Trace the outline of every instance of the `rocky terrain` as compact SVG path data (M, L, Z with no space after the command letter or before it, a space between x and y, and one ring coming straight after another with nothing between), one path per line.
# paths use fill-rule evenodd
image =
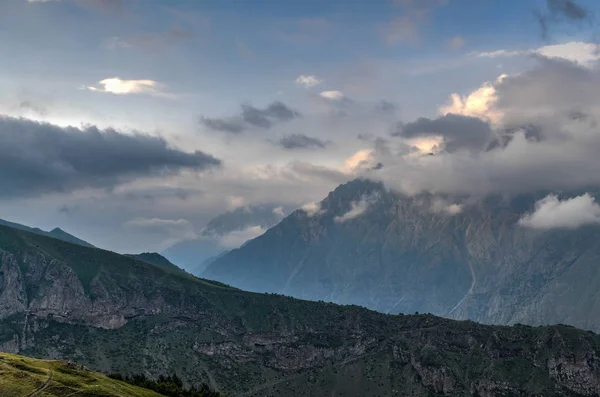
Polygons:
M152 376L174 371L189 384L204 382L230 396L335 396L358 395L381 396L594 396L600 394L600 338L595 334L560 325L548 327L513 326L487 326L468 321L447 320L430 315L386 315L355 306L343 306L322 302L310 302L277 295L247 292L191 276L184 272L98 249L84 247L10 228L0 226L0 350L43 358L70 359L89 368L106 372L143 373Z
M261 236L215 260L202 275L246 290L279 293L307 299L359 305L387 313L429 312L441 316L497 324L526 323L532 325L564 323L595 331L600 331L600 295L596 292L600 281L600 227L596 225L570 230L541 231L522 227L517 223L523 214L533 210L536 200L545 196L493 197L476 201L426 195L407 197L387 190L380 184L366 180L355 180L339 187L320 203L318 211L298 210ZM358 209L365 209L359 216L342 218Z

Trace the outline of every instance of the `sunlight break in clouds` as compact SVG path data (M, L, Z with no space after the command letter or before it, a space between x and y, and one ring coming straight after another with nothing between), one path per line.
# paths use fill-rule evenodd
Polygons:
M359 169L370 168L373 166L371 156L373 152L373 149L362 149L355 153L344 161L342 168L343 172L351 173Z
M520 226L536 229L554 229L559 228L574 229L586 225L600 223L600 206L590 194L586 193L582 195L561 201L556 195L549 195L536 203L534 212L524 215L519 221Z
M448 104L440 108L440 114L446 115L450 113L473 117L478 117L493 123L499 123L502 117L502 113L493 109L497 99L495 84L501 83L509 75L503 74L497 78L496 83L486 82L480 87L466 96L462 96L456 93L451 94L450 99Z
M322 80L318 79L316 76L312 75L301 75L295 80L296 84L303 86L306 88L311 88L316 86L322 83Z
M169 94L165 94L159 90L163 85L153 80L123 80L118 77L104 79L98 82L99 85L104 86L101 88L90 86L86 88L92 91L111 93L119 95L130 94L146 94L158 96L169 96Z

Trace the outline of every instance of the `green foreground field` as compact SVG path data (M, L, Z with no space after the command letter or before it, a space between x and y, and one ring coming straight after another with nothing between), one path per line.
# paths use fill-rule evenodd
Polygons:
M64 397L68 396L77 397L105 397L109 396L130 397L162 397L158 393L131 385L127 383L115 380L101 374L71 365L64 361L41 360L5 353L0 353L0 397L44 397L57 396Z

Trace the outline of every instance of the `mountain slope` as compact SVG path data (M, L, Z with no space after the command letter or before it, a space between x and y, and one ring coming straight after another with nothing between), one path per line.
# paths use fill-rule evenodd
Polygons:
M27 226L12 222L7 221L0 219L0 225L2 225L26 231L55 238L72 243L88 247L94 247L93 245L70 234L66 232L59 228L56 228L48 232L42 230L38 228L32 228Z
M270 205L243 207L218 215L209 221L200 234L200 237L194 240L180 242L164 250L162 254L175 263L181 266L191 273L199 275L203 272L207 265L211 263L213 258L220 256L232 248L237 248L248 239L254 237L270 227L276 225L284 217L282 208Z
M278 295L250 293L196 278L185 273L102 250L83 247L18 230L0 226L0 350L47 358L69 358L94 369L108 372L162 374L168 369L190 383L207 382L213 388L234 396L296 396L397 395L427 396L438 395L467 396L590 396L600 393L600 336L565 326L541 327L513 327L487 326L438 318L430 315L406 316L385 315L354 306L345 307L328 303L303 301Z
M0 396L33 396L36 390L39 396L99 396L142 397L161 397L162 395L149 390L138 387L119 381L111 379L105 376L62 361L55 361L41 360L10 354L0 353Z
M134 254L124 254L126 256L143 261L160 266L167 268L178 270L182 270L177 266L169 261L168 259L161 255L155 252L144 252L146 253Z
M399 313L427 312L457 319L471 319L479 322L505 324L522 322L534 325L565 323L587 329L600 330L600 295L596 291L600 281L600 226L587 226L574 230L536 231L519 226L518 221L524 212L533 208L535 197L517 197L510 201L494 198L453 207L433 196L405 197L387 190L380 184L364 180L357 180L336 188L321 204L321 211L312 216L302 209L297 211L256 239L214 261L202 275L240 288L260 292L276 292L307 299L356 304L384 312ZM364 213L348 220L342 217L364 207Z

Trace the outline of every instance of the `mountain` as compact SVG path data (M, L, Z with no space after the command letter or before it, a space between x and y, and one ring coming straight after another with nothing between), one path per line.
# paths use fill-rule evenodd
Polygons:
M427 312L446 317L498 324L526 323L532 325L563 323L600 332L600 295L597 290L600 280L600 226L596 225L571 229L542 231L521 227L518 222L525 212L532 211L539 196L495 197L458 204L453 200L427 195L408 197L387 190L381 184L365 180L356 180L338 187L321 202L319 211L296 211L261 236L215 260L204 273L202 277L218 280L245 290L280 293L306 299L359 305L383 312L402 313Z
M429 314L413 315L387 315L358 307L300 300L279 295L251 293L194 277L184 272L98 249L85 247L0 225L0 350L42 358L69 359L92 369L106 372L141 373L154 377L174 372L188 384L209 383L212 388L233 396L393 396L594 396L600 394L600 335L561 325L546 327L480 325L473 322L442 319Z
M270 227L275 225L284 218L283 208L272 205L254 205L239 208L219 215L208 222L206 226L201 232L199 238L192 240L180 242L164 250L162 254L170 260L193 274L200 275L212 260L233 248L239 247L247 240L253 238L262 233Z
M0 395L5 396L100 396L140 397L161 397L162 395L150 390L131 385L88 370L79 366L60 361L41 360L10 354L0 353ZM37 390L40 394L35 393Z
M175 270L182 270L177 266L172 263L165 257L155 252L145 252L147 253L133 254L124 254L126 256L146 262L152 264Z
M33 228L16 223L11 222L0 219L0 225L2 225L26 231L55 238L72 243L88 247L94 247L93 245L70 234L66 232L59 228L56 228L48 232L42 230L38 228Z

